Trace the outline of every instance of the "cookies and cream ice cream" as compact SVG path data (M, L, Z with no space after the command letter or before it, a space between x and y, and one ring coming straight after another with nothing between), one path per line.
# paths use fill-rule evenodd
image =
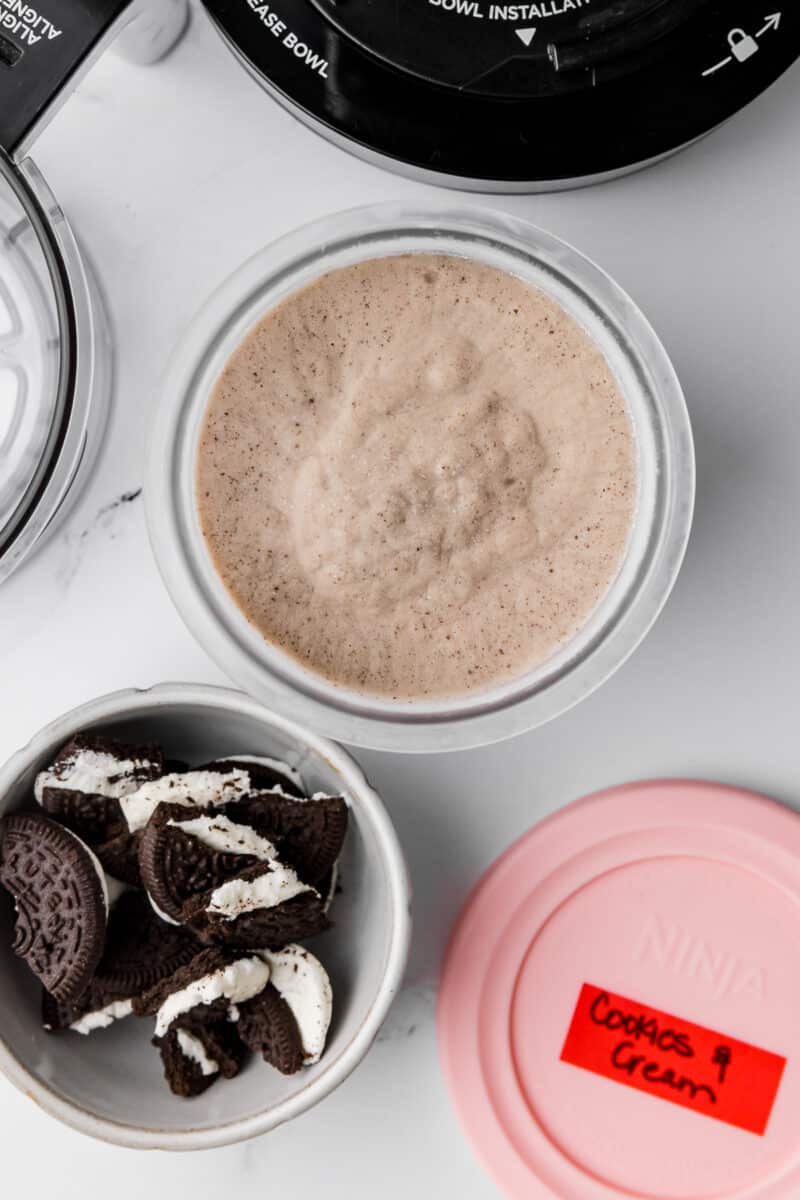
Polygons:
M217 572L245 616L266 638L309 669L355 691L409 700L469 693L519 676L536 667L579 630L608 589L622 562L636 505L636 460L632 427L620 389L600 348L558 304L520 279L480 262L442 255L414 254L369 260L328 274L287 299L256 326L226 365L209 402L199 443L195 490L201 528Z

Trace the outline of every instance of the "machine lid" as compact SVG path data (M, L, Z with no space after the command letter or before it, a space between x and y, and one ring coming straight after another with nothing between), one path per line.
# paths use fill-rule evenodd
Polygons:
M256 76L303 117L360 149L462 182L558 184L612 174L663 156L708 132L767 88L800 55L800 7L756 9L750 0L548 0L509 4L486 0L276 0L268 5L253 0L202 0L223 33Z
M566 91L590 89L596 85L598 70L604 80L640 68L643 59L662 39L680 31L705 0L553 0L549 3L516 4L486 3L482 0L426 0L401 0L389 7L380 0L312 0L313 5L350 39L388 64L430 83L441 84L471 94L520 99L562 94Z

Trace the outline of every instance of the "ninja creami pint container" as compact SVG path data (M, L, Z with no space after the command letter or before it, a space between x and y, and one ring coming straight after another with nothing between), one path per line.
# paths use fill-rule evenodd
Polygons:
M694 500L694 458L689 418L677 378L662 346L635 304L604 272L557 238L511 217L467 208L418 210L378 206L329 216L267 247L235 272L199 313L174 354L153 428L146 495L151 539L165 581L190 630L240 686L343 742L399 751L454 750L511 736L547 721L589 694L633 651L665 603L683 559Z

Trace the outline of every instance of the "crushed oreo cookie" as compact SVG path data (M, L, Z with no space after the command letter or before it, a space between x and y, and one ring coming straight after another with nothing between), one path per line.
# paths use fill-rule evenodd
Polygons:
M238 1026L239 1036L246 1046L283 1074L292 1076L302 1068L304 1060L302 1039L294 1015L286 1002L272 985L268 985L256 998L241 1005Z
M275 948L316 935L329 928L330 923L325 910L325 901L318 891L302 883L296 873L276 860L252 865L219 886L187 902L183 909L183 920L204 942L230 947Z
M251 827L274 841L283 860L296 871L304 881L316 884L329 872L339 857L347 833L349 809L343 797L315 796L306 800L293 799L276 793L259 792L226 805L226 814L234 821Z
M276 758L240 755L195 767L167 757L157 745L127 745L91 731L72 738L36 777L33 792L40 811L10 815L0 820L0 884L10 892L16 905L15 947L42 982L42 1023L47 1030L88 1035L131 1016L155 1018L154 1044L160 1052L168 1085L177 1096L198 1096L219 1078L233 1078L251 1050L287 1075L317 1061L323 1051L331 1016L330 981L321 963L295 942L326 929L349 818L344 798L306 795L298 772Z
M142 884L159 910L172 920L182 923L184 904L199 894L212 890L258 860L244 838L231 837L224 826L231 824L223 818L205 810L196 813L177 806L161 805L142 834L138 857Z

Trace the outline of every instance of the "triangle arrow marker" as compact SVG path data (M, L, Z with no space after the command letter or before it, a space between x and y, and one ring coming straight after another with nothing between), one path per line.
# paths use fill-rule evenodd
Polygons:
M776 12L766 16L765 23L762 28L758 30L756 36L760 38L769 31L777 31L780 27L782 12Z
M530 46L536 33L536 27L529 28L519 29L515 31L517 35L526 47Z

